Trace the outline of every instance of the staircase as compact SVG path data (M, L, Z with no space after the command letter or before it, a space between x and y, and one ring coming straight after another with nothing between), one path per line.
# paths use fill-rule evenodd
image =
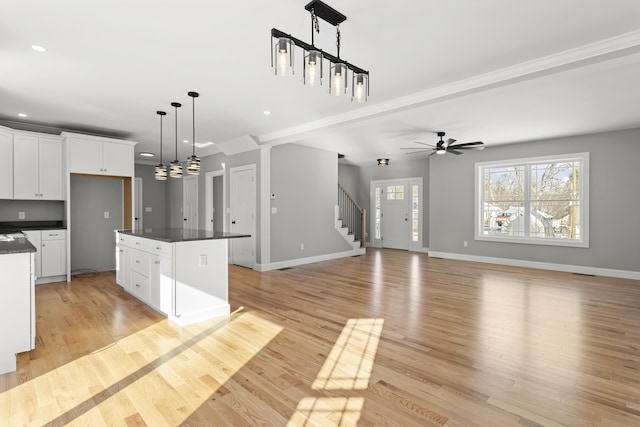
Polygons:
M359 207L355 201L345 188L338 182L338 204L335 208L335 227L338 231L353 248L355 250L361 249L361 253L365 253L366 239L366 222L365 210Z

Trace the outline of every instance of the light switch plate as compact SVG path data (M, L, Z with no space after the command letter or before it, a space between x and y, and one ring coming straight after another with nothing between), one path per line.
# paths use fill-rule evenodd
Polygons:
M152 207L145 207L145 212L152 212Z
M110 214L107 210L105 213L104 211L104 217L105 219L109 219L110 218Z

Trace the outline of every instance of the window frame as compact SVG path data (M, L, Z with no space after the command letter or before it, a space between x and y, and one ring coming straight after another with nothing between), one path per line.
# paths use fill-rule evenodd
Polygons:
M582 152L547 156L500 160L498 161L476 162L475 167L474 236L474 240L507 243L514 243L585 248L589 247L589 175L590 160L588 152ZM582 191L578 198L581 208L579 213L580 223L580 239L554 239L546 237L519 237L496 235L483 235L483 211L485 201L483 175L485 168L514 166L525 165L524 205L525 219L529 211L531 203L531 180L530 167L535 164L547 163L573 162L578 160L581 164L578 188Z

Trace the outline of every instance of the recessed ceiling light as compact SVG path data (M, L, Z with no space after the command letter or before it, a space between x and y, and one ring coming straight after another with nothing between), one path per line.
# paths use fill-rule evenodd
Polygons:
M209 146L214 145L214 142L208 141L209 142L199 143L195 143L195 146L199 148L203 148Z
M19 113L18 116L24 118L28 117L27 114L23 113Z
M262 114L266 115L270 115L272 113L268 110L266 110L262 112L264 113Z
M186 140L186 139L182 141L183 143L188 144L189 142L189 140Z
M48 50L44 47L39 45L32 45L31 48L36 51L39 52L45 52Z
M152 153L148 152L143 152L139 153L141 155L139 156L148 157L152 157L156 156Z

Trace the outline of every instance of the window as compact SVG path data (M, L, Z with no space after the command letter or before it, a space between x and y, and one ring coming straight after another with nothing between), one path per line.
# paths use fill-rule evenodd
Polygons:
M387 200L404 200L405 185L393 185L391 186L387 186Z
M476 240L483 240L567 246L588 247L588 183L589 153L584 153L495 162L476 163Z

